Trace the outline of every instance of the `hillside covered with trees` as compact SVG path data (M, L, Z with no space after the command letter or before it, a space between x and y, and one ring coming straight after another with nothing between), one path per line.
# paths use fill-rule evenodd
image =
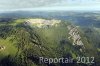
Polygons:
M100 59L100 55L99 36L100 33L97 31L91 28L88 28L80 27L70 23L69 21L65 21L61 20L60 22L56 22L60 20L57 20L51 20L43 19L45 22L45 23L41 21L40 21L38 25L37 24L36 22L34 25L34 21L32 24L31 20L30 22L27 22L31 19L22 19L4 18L0 18L0 66L71 66L69 65L78 66L99 66ZM39 57L52 58L61 58L61 57L65 58L69 57L73 58L73 63L64 64L62 63L50 63L52 64L44 63L39 63ZM95 57L94 63L90 64L88 63L81 63L77 64L77 58L78 56L83 57ZM37 21L42 19L37 18ZM31 18L33 19L32 22L36 18ZM47 24L47 21L51 21L49 22ZM42 26L39 25L43 24L42 25Z

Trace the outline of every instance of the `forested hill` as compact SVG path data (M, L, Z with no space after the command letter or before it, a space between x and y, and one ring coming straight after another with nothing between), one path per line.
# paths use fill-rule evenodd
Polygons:
M77 57L78 56L83 57L83 56L87 57L91 57L94 56L95 58L94 62L96 63L91 64L90 65L95 66L93 65L98 66L100 60L98 59L100 58L99 56L100 50L99 52L99 47L95 46L94 45L93 41L89 38L88 33L85 33L86 30L85 29L70 23L69 21L65 21L53 19L49 20L51 19L30 18L32 19L13 19L1 18L0 21L0 66L53 66L67 66L71 65L83 66L87 66L90 64L85 63L83 63L77 64L76 62L69 64L64 64L60 63L56 64L52 63L52 64L39 63L39 57L53 58L57 58L61 57L65 58L70 57L74 59L75 62Z

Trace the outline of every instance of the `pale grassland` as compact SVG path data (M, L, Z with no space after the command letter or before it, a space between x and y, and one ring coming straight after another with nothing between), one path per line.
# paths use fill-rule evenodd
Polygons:
M40 28L44 26L57 26L60 22L61 24L61 20L57 20L53 19L52 20L40 19L29 19L25 22L28 22L26 23Z
M15 20L11 23L9 24L15 26L26 21L28 19L19 19Z

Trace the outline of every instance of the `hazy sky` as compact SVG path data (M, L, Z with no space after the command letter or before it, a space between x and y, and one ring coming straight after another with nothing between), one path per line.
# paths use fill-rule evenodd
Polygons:
M4 11L9 10L7 11L12 10L100 10L100 0L0 0L0 11Z

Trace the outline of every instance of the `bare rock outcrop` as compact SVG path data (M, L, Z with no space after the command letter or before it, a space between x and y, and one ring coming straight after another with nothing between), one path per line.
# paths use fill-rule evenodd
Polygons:
M5 46L0 46L0 51L5 49Z
M81 47L85 48L83 43L81 39L81 37L77 28L78 27L75 27L71 25L67 26L67 27L69 31L69 33L70 37L69 35L68 39L73 41L73 45L81 46ZM82 51L82 50L81 49L81 51Z

